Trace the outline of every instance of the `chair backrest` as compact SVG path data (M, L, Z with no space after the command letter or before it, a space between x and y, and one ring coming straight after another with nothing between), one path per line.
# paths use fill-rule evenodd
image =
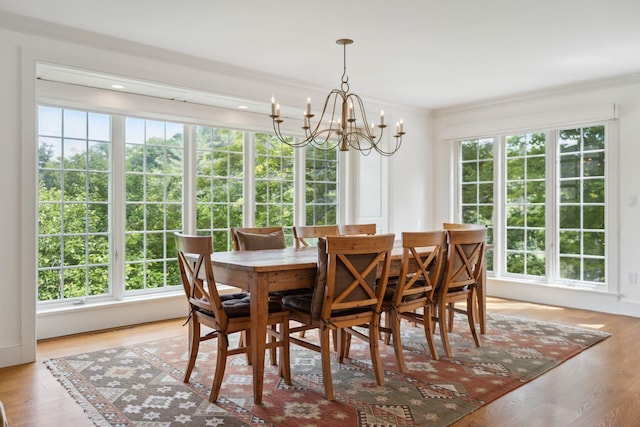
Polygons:
M238 251L245 250L280 249L286 247L284 235L283 227L252 227L250 228L231 228L231 233L233 242L234 250Z
M212 240L210 236L188 236L178 232L174 233L179 264L183 286L191 311L204 311L212 316L224 329L228 321L228 317L222 307L221 300L216 285L211 261L212 247Z
M294 226L293 231L295 242L295 247L298 248L311 246L306 239L315 239L331 235L339 235L338 225L319 225L317 226Z
M403 257L398 282L391 301L394 307L398 307L405 303L418 304L432 302L434 291L440 282L444 269L447 239L447 233L443 230L438 231L418 232L402 232Z
M338 314L342 315L353 314L374 310L378 313L381 307L388 279L390 262L390 254L393 247L395 234L384 234L375 236L329 236L318 239L318 275L312 298L312 320L319 320L328 321L334 315Z
M339 234L343 236L354 235L375 235L377 230L376 229L376 223L371 223L369 224L351 224L339 225Z
M446 270L442 281L444 288L440 291L448 293L449 290L475 286L480 279L483 272L485 259L485 243L487 231L486 227L473 229L457 229L447 230L448 237Z
M446 230L467 229L480 229L487 228L487 226L485 225L480 224L458 223L443 223L443 229Z

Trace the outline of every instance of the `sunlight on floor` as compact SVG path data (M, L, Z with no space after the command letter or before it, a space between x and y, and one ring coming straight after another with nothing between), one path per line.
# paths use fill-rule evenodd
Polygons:
M590 329L594 329L598 330L603 328L606 326L603 324L579 324L576 326Z
M502 310L531 309L535 310L548 311L562 311L566 308L555 306L541 305L533 303L514 301L504 300L497 298L491 297L487 297L486 306L488 311L493 310L498 311Z

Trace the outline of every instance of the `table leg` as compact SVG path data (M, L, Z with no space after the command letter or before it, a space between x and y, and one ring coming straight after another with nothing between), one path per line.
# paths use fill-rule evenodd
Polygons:
M480 277L479 283L477 283L476 292L477 299L478 305L478 319L480 326L480 333L485 335L486 331L486 272L486 267L481 274Z
M252 326L251 335L251 344L253 375L254 403L259 405L262 400L265 355L267 322L268 314L268 293L267 274L252 273L250 284L251 304L251 322Z

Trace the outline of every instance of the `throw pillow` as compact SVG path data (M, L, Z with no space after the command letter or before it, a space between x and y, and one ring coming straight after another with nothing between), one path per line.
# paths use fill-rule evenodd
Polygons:
M238 239L239 250L250 251L272 249L282 249L286 247L286 245L283 230L279 230L268 234L264 234L250 233L237 230L236 235Z

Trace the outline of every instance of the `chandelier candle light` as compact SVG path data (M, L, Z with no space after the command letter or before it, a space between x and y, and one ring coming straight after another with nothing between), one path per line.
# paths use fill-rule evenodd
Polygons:
M294 147L303 147L309 145L322 150L333 150L339 145L341 151L357 150L367 155L373 150L384 156L391 156L400 148L404 131L402 118L396 125L394 137L395 141L393 149L386 151L381 145L384 129L387 127L384 122L384 110L380 114L380 121L378 125L368 122L363 102L357 94L349 92L348 76L346 74L346 46L354 42L350 39L340 39L335 42L344 48L344 65L340 89L333 89L326 98L320 118L314 127L312 123L311 100L307 99L306 109L303 114L303 129L305 133L305 140L297 141L283 137L280 130L280 124L284 121L280 114L280 106L272 96L271 103L271 117L273 121L274 131L277 137L281 142ZM378 136L376 128L380 128ZM321 128L324 122L326 127Z

